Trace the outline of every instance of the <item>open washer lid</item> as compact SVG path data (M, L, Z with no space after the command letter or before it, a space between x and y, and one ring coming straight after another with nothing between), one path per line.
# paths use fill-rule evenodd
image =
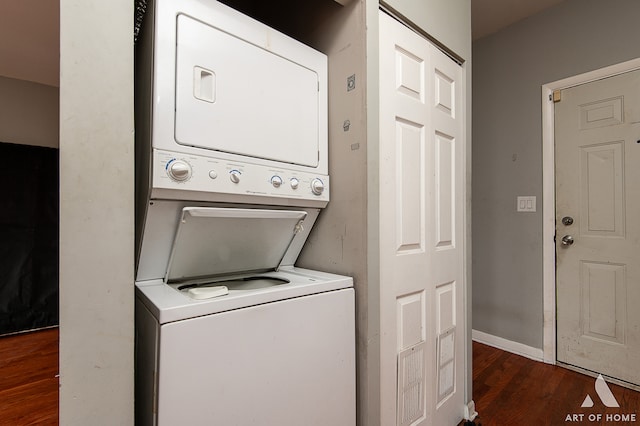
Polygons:
M276 270L280 264L296 234L300 231L307 213L303 211L226 208L184 207L173 244L165 278L165 283L180 282L236 273Z

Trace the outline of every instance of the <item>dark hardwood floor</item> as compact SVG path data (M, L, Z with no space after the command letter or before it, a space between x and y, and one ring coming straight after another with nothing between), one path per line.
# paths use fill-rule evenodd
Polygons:
M594 378L567 369L538 362L475 342L473 346L473 398L479 415L475 422L484 426L497 425L554 425L577 424L600 425L621 425L640 424L640 392L607 383L619 404L620 408L606 408L596 393ZM580 408L588 393L595 404L592 408ZM624 421L625 417L632 420L632 413L635 417L635 421Z
M58 425L58 344L59 336L57 328L44 330L9 336L0 337L0 425L22 426L29 425Z
M473 396L479 416L475 421L475 425L492 426L560 425L573 424L604 425L640 425L640 392L608 384L621 408L608 408L603 405L595 391L595 382L594 378L559 367L538 362L475 342L473 346ZM0 338L0 425L22 426L27 425L58 425L58 328ZM593 408L580 408L587 394L593 399ZM625 421L624 414L630 419L633 413L637 421Z

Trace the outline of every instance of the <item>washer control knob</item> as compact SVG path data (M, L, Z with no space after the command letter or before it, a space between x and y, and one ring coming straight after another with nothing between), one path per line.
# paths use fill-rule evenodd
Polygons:
M173 159L167 164L166 168L168 176L173 180L179 182L183 182L187 180L191 177L192 172L191 167L187 162L183 160Z
M240 171L236 170L232 170L228 173L230 173L230 180L234 183L239 183L240 179L240 175L241 175Z
M216 179L217 177L218 176L216 171L215 170L211 170L210 172L209 170L209 177L212 179Z
M276 175L271 178L271 183L275 188L279 188L282 185L283 181L281 177Z
M290 184L291 188L295 190L296 189L299 187L299 180L296 178L291 178L290 180Z
M311 185L311 189L314 195L321 195L325 189L324 184L321 179L316 178L312 180Z

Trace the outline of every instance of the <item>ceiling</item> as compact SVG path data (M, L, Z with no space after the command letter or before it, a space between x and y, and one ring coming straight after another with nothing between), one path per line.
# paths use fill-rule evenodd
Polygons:
M59 0L0 0L0 75L7 77L31 81L52 86L59 86Z
M52 86L59 86L59 0L0 0L0 76L31 81ZM474 40L490 34L518 21L559 3L565 0L470 0L472 8L472 32Z

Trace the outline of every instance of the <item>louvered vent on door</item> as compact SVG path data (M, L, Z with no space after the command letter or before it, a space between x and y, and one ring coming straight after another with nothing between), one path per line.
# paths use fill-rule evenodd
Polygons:
M407 426L412 424L417 420L425 416L425 370L424 366L425 350L425 342L423 341L398 353L398 386L397 393L398 397L397 422L397 426Z

